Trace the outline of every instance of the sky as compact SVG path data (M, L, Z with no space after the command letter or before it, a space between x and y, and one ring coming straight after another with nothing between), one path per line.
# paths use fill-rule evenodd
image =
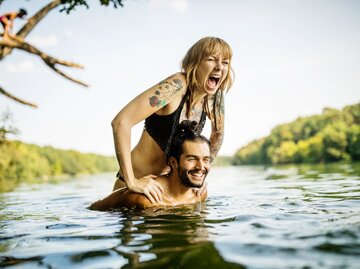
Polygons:
M90 9L81 6L68 15L55 9L39 23L26 40L51 56L85 65L83 70L59 67L66 73L89 84L90 88L85 88L64 79L45 66L39 58L24 52L14 52L0 62L0 85L14 95L38 105L38 110L27 107L0 95L0 112L9 109L13 115L13 124L20 130L20 134L11 138L40 145L50 145L54 147L110 155L114 155L111 121L120 110L133 98L170 75L179 71L181 61L188 49L201 38L207 36L217 36L228 42L233 51L232 66L235 72L235 83L226 96L225 111L225 139L219 155L232 155L241 147L253 140L268 135L276 125L293 121L297 118L321 113L325 107L339 108L360 102L360 1L356 0L125 0L123 8L101 7L97 0L89 1ZM6 0L0 7L0 14L23 7L32 15L49 1ZM143 122L132 129L132 146L136 145L143 128ZM15 30L19 29L23 22L17 19L14 26ZM210 128L208 123L204 133L209 136Z

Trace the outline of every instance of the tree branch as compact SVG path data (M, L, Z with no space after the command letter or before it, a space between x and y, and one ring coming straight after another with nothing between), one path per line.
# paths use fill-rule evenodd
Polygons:
M23 104L26 105L30 106L34 108L37 108L37 105L23 100L19 98L14 96L6 91L0 86L0 93L11 99L15 101Z
M0 61L5 57L12 53L13 49L19 49L38 56L45 62L45 64L58 74L71 81L81 85L87 87L88 85L67 75L56 67L57 64L69 67L84 68L81 65L71 62L61 60L48 55L38 49L32 45L24 41L24 39L34 28L50 11L58 6L63 2L67 2L63 0L52 0L51 2L40 10L28 20L26 24L18 31L16 35L9 35L5 38L0 39ZM15 101L32 107L37 109L37 105L23 100L9 93L0 87L0 93ZM118 1L121 6L121 0L110 0L113 1ZM4 37L2 33L0 33L0 37ZM0 0L0 4L1 4L3 0Z
M53 9L57 7L57 6L61 4L61 0L54 0L40 10L28 20L28 22L20 29L16 35L20 37L25 38L41 20Z
M50 11L55 8L59 5L61 4L61 0L54 0L40 10L28 20L28 22L20 29L16 35L19 37L24 38L30 33L33 29ZM0 46L0 60L11 53L13 48L9 47L4 47Z
M85 83L70 77L58 69L55 65L57 64L69 67L81 68L82 69L84 67L80 65L72 62L65 61L57 59L44 53L35 47L24 41L20 38L16 36L9 36L8 38L0 40L0 46L19 49L38 56L44 61L46 65L52 69L57 73L67 79L83 86L87 87L89 86Z

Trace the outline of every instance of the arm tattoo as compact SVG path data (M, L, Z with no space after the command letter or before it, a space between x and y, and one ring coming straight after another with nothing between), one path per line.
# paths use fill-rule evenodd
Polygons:
M215 102L216 112L215 110L216 116L216 117L212 122L212 129L210 137L211 145L211 153L210 151L212 161L215 159L221 147L223 141L224 135L224 125L225 105L224 96L222 92L219 91L216 97ZM216 124L216 128L215 125L215 120L217 121Z
M164 107L168 102L170 98L183 88L182 80L174 78L176 79L170 80L165 80L159 83L159 87L151 97L149 97L149 103L151 107Z
M219 132L214 133L212 132L210 136L211 146L210 157L211 155L211 162L215 159L221 147L223 140L224 136L224 132L223 130L219 130Z

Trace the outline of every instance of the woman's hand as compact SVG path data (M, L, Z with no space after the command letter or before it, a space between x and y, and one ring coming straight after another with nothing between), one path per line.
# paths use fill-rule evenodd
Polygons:
M207 189L208 183L205 181L203 185L201 186L203 187L198 188L194 188L192 189L195 194L197 197L201 197L206 191L207 193Z
M157 176L151 174L136 180L133 184L129 185L128 184L129 191L130 190L137 193L141 193L143 194L149 199L152 204L159 203L161 202L164 190L160 183L159 183L153 179L157 177Z
M160 176L164 175L168 175L171 171L171 168L168 164L167 166L165 166L159 174Z

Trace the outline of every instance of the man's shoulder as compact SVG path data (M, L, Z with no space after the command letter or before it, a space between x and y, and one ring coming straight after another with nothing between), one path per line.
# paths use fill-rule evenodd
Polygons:
M145 195L132 192L125 187L112 192L110 195L98 201L97 201L90 205L89 209L93 210L97 210L104 211L122 208L122 207L126 207L131 208L131 207L142 208L146 208L152 206L151 202L147 199Z
M149 200L144 194L137 193L130 191L129 191L125 193L123 199L124 203L126 203L125 207L147 208L153 206L153 205Z

